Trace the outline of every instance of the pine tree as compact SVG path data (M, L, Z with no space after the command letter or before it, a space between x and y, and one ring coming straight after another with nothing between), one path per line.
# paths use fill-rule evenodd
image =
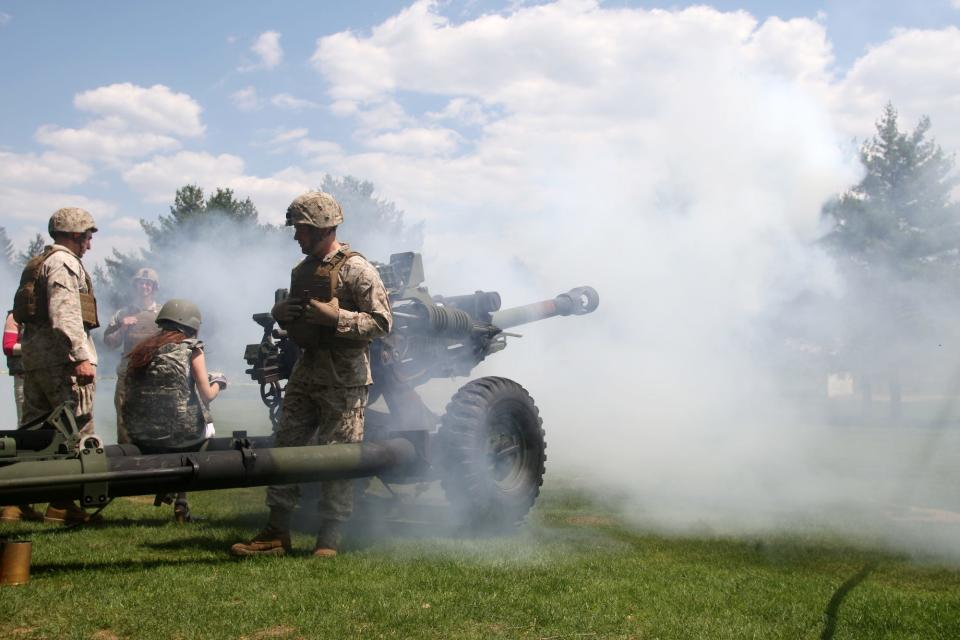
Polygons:
M951 192L960 182L960 178L953 174L954 158L927 136L932 125L925 115L910 134L899 130L897 112L889 102L876 126L877 134L861 146L860 155L866 173L860 182L823 209L835 225L825 241L835 254L850 261L862 271L876 273L892 273L907 279L928 279L953 273L960 264L960 208L951 198Z
M18 266L21 270L31 258L41 254L44 248L48 244L43 234L37 233L27 246L25 250L19 253L17 259Z

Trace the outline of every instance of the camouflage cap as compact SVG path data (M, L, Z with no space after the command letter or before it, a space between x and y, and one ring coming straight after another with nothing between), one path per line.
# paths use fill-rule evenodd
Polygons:
M332 195L324 192L315 191L303 194L294 199L288 208L286 214L286 225L290 226L298 224L304 224L320 228L334 227L343 223L343 215L341 206Z
M157 272L153 269L148 267L144 267L137 270L133 277L133 281L144 280L152 282L155 287L159 287L159 282Z
M51 217L48 224L48 231L51 237L56 233L84 233L87 231L97 231L94 220L90 213L81 208L75 207L59 208Z
M188 300L182 299L171 299L164 304L157 315L156 324L162 326L162 321L171 322L191 329L195 331L199 331L202 318L199 309L195 304Z

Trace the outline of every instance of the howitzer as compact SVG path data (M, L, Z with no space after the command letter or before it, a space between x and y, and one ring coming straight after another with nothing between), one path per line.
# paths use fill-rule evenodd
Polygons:
M382 398L387 410L367 407L364 442L383 442L399 436L415 443L417 451L423 452L422 464L376 474L387 483L410 483L440 479L452 507L465 518L510 524L522 520L537 498L545 469L545 435L537 406L524 388L508 378L484 377L465 383L450 400L442 417L430 410L415 389L432 379L466 376L489 355L505 349L509 335L504 329L557 316L580 315L594 312L600 300L592 287L579 287L545 301L501 310L501 295L490 290L455 296L431 296L425 285L421 255L409 252L392 255L388 264L374 263L389 293L394 320L392 333L371 345L372 384L368 405ZM261 396L275 425L282 405L283 382L289 375L301 350L282 328L276 327L268 314L254 314L254 319L265 330L259 343L246 346L247 373L261 385ZM287 295L282 288L274 296L278 301Z
M538 408L524 388L507 378L485 377L468 382L452 397L442 418L426 406L414 388L434 378L466 375L483 359L507 346L504 328L553 316L591 313L599 302L596 291L585 286L540 303L500 311L500 296L493 292L431 298L424 283L420 255L406 252L392 256L389 264L377 265L389 292L395 318L392 334L371 344L373 379L370 402L382 398L388 410L368 409L363 443L273 448L270 437L250 438L240 431L231 438L211 438L203 451L144 455L133 445L106 445L95 436L84 436L78 429L68 402L34 428L0 432L0 505L74 499L89 507L103 506L115 497L376 476L389 483L412 483L440 478L453 508L466 519L487 524L511 524L523 519L537 497L545 468L545 439ZM255 314L254 319L264 330L261 342L246 346L248 373L261 384L261 396L275 421L282 405L283 387L301 351L268 314Z

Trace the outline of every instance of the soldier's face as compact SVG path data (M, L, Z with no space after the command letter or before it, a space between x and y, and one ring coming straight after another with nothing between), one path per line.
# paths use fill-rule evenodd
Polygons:
M321 244L325 235L323 231L312 226L304 224L296 224L294 238L298 243L301 249L302 253L308 255L312 254L319 244Z
M136 279L134 288L139 295L145 298L152 296L155 288L154 282L144 279Z
M77 250L76 252L78 257L82 257L91 247L92 243L93 231L88 231L83 234L75 234L74 236L77 242Z

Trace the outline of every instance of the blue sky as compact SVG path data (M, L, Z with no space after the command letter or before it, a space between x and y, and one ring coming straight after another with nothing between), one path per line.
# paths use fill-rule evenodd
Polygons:
M150 3L0 2L0 74L5 102L0 132L0 206L7 210L3 225L19 245L40 228L55 201L87 203L106 224L91 259L98 260L108 247L133 248L142 240L134 221L164 212L178 175L211 189L222 184L254 198L265 218L276 221L284 201L301 186L313 185L322 173L352 173L374 181L381 195L400 204L411 218L428 220L440 234L463 225L436 217L459 200L450 190L463 187L463 174L437 175L450 164L474 165L489 178L513 165L498 165L496 130L506 124L519 125L528 106L543 123L554 117L515 92L545 76L561 83L579 81L575 73L567 79L544 58L524 61L526 80L486 65L485 39L499 39L490 63L511 67L512 56L550 46L550 25L586 24L579 14L597 17L593 40L578 54L578 41L569 42L572 65L596 55L602 39L643 38L643 17L660 8L677 28L677 41L652 44L649 55L665 64L637 67L637 74L685 74L697 82L697 61L676 62L685 50L701 48L696 29L726 29L740 40L752 70L813 96L830 122L824 125L838 140L867 135L884 99L895 100L907 121L932 111L935 132L948 148L958 143L946 129L955 119L945 108L956 95L955 65L933 63L938 45L927 34L938 34L952 43L959 11L950 0L910 3L849 0L816 2L713 2L711 16L697 18L699 27L685 28L684 10L697 3L615 2L446 2L419 4L389 2L339 3L289 2L271 6L260 2ZM902 46L930 67L932 76L913 78L903 69L884 86L882 59L852 80L847 77L873 48ZM97 138L121 129L128 145L147 135L156 147L114 155ZM132 100L148 111L153 101L170 101L159 118L187 118L177 122L146 121L121 105ZM746 50L764 26L779 21L798 28L767 38L760 53ZM626 11L637 24L637 34L621 33L602 19ZM383 72L390 79L382 87L375 67L388 59L404 67ZM442 36L454 30L469 36L460 51ZM544 199L533 189L525 202L534 218ZM87 106L77 105L78 97L108 87L127 87L107 95L90 94ZM433 55L465 60L455 69L442 69ZM664 107L642 90L636 109ZM919 33L921 42L890 44L901 32ZM609 64L629 77L632 54ZM348 60L336 52L341 44L363 50ZM411 25L377 38L403 15ZM417 64L428 74L444 76L438 83L417 77ZM754 25L743 27L731 15L743 11ZM549 10L539 31L536 4ZM350 85L354 73L362 75L366 88ZM519 181L525 186L545 178L532 174ZM938 73L944 74L944 88L932 90ZM334 39L323 53L317 40ZM417 188L416 180L429 180L429 189ZM395 165L409 169L398 176Z

